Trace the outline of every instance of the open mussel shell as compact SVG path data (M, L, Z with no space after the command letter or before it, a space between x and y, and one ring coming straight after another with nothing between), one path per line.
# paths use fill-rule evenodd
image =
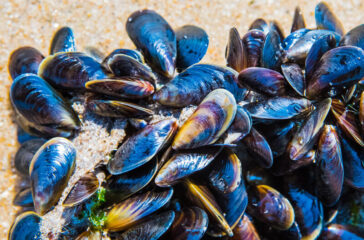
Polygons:
M35 48L26 46L27 47L22 47L17 49L11 53L9 60L8 69L11 77L14 79L18 76L22 74L29 73L37 74L39 66L44 57L41 52L36 49Z
M133 57L123 54L114 54L114 55L106 57L102 64L106 69L114 74L116 78L130 77L135 78L142 80L148 81L154 85L156 81L156 77L150 68L146 65L141 63Z
M147 97L153 94L155 89L152 83L148 81L142 80L138 78L132 77L124 77L121 79L110 79L94 80L88 81L85 85L86 89L97 93L119 98L138 99Z
M237 111L234 119L230 126L222 136L224 144L234 144L241 140L242 139L249 133L252 127L252 119L248 111L247 111L242 107L241 106L237 106Z
M268 142L267 141L254 127L252 127L250 132L247 136L242 139L243 144L247 146L249 153L253 155L257 164L264 168L270 168L273 164L273 154Z
M265 94L269 96L277 96L285 94L285 81L284 77L280 73L270 69L257 67L252 67L244 70L240 72L238 78L238 82L240 86L244 86L249 88L256 92Z
M41 217L34 212L29 211L23 213L17 217L14 221L14 222L10 228L8 238L10 240L16 240L35 239L39 239L41 238L41 234L40 227Z
M356 46L361 48L364 49L364 24L362 24L352 29L344 35L339 44L341 46Z
M228 91L224 89L217 89L208 94L200 104L195 111L185 122L178 131L172 144L172 148L176 150L181 149L188 149L195 148L215 143L218 139L228 128L234 119L237 111L237 105L234 96Z
M258 18L254 20L251 24L249 28L249 30L254 30L254 29L258 30L263 31L265 35L267 35L269 31L269 27L267 22L263 19L262 18Z
M219 88L223 88L229 91L233 94L237 101L243 100L246 90L239 88L235 80L238 74L235 70L227 67L221 67L216 65L202 64L196 64L191 66L181 73L168 83L162 87L159 91L154 94L153 99L154 100L164 105L178 107L184 107L192 104L197 105L212 91Z
M243 36L241 41L242 41L244 53L244 68L251 67L259 67L261 59L263 46L265 41L265 33L259 30L251 30L248 32Z
M139 63L143 64L145 63L143 55L137 50L127 49L116 49L113 51L103 59L103 63L106 64L110 58L113 58L113 56L119 54L123 54L131 57L139 62Z
M286 198L279 192L273 188L266 185L259 185L257 186L252 186L248 188L249 202L247 209L248 213L255 218L279 230L286 230L290 228L293 223L295 218L295 214L292 206L289 200Z
M128 172L146 163L152 159L164 145L174 134L177 129L177 123L175 119L165 119L158 122L148 125L144 128L139 131L134 135L128 138L119 148L115 154L114 158L109 161L107 167L111 174L116 175Z
M310 151L313 146L316 142L319 133L323 125L327 115L330 109L332 100L329 98L320 102L307 118L305 120L302 126L298 130L289 144L287 149L290 159L294 160L294 161L299 159L303 157L306 153Z
M62 89L76 90L80 90L85 88L85 83L91 80L103 79L108 78L107 74L104 68L92 57L84 53L78 52L61 52L50 56L44 59L39 67L38 75L47 81L53 86Z
M57 202L61 196L64 189L67 185L69 179L74 169L76 160L76 150L72 142L64 138L53 138L45 143L37 152L33 158L30 168L30 175L34 204L36 212L43 215L51 209Z
M165 238L166 239L182 240L186 239L193 240L198 240L202 238L206 231L209 223L209 219L207 214L203 209L196 207L190 207L188 208L184 208L180 211L176 213L176 217Z
M54 54L58 52L75 52L76 50L76 44L74 35L72 29L69 27L65 26L57 30L54 35L51 41L50 51L50 55Z
M177 69L180 71L194 64L199 62L203 58L207 51L209 43L209 38L205 30L199 27L192 25L185 25L175 30L177 43Z
M278 71L280 71L280 66L282 62L283 56L283 51L281 47L281 39L279 34L276 30L272 29L270 29L268 34L266 36L264 44L262 51L261 63L262 67Z
M282 72L284 76L289 84L294 90L297 93L301 96L305 95L306 86L306 82L305 77L300 66L298 64L294 63L287 63L281 65Z
M174 189L170 188L162 191L152 190L142 194L139 194L127 199L116 205L107 213L104 225L105 229L112 232L124 230L133 225L140 220L158 210L166 204L171 198L173 194L173 190Z
M349 87L357 82L364 77L364 52L361 48L349 46L345 46L332 49L325 53L317 63L311 76L308 76L307 81L308 85L306 94L308 98L318 98L327 95L327 91L331 97L340 93L343 89L343 87Z
M260 240L260 239L259 235L255 227L252 222L246 214L244 214L244 215L242 218L233 230L234 236L230 239L233 240L243 240L241 239L248 240Z
M317 157L316 178L316 194L324 205L333 206L339 199L341 195L344 177L343 161L342 156L340 142L338 136L334 127L330 125L325 125L321 134L318 145Z
M246 68L245 64L244 53L244 49L242 41L239 33L238 31L235 27L230 29L228 43L226 49L225 55L227 66L230 67L239 72L245 68Z
M13 205L23 207L32 207L33 205L33 199L32 195L31 188L26 188L24 189L23 189L17 193L13 200Z
M244 109L248 111L253 118L265 119L278 120L290 119L306 113L310 111L313 107L310 101L304 98L279 97L275 97L269 99L265 101L255 102L244 105Z
M78 180L72 188L67 196L63 202L63 206L73 206L81 203L90 198L98 189L100 185L100 182L94 172L88 172Z
M144 117L152 115L155 113L151 110L130 102L114 100L89 99L87 100L87 109L96 114L100 116L107 117L116 117L114 118L123 117Z
M24 176L29 176L29 167L32 159L35 154L38 150L45 142L45 140L41 139L32 139L23 143L18 150L14 158L14 165L16 170Z
M171 158L167 161L159 171L155 179L155 184L161 187L170 186L175 183L179 180L188 176L207 167L212 161L218 155L222 148L220 147L202 147L197 149L189 150L185 150L179 151L173 154Z
M24 124L30 124L39 131L41 136L47 137L62 136L68 137L73 134L74 131L79 128L80 122L77 115L65 99L53 88L45 81L36 75L34 74L23 74L16 78L13 83L10 90L10 97L13 107L23 120Z
M331 224L329 226L324 228L321 234L320 239L323 240L360 240L364 239L364 231L362 228L349 225Z
M295 9L294 16L291 29L291 33L296 31L300 29L306 28L306 26L303 14L300 8L297 6Z
M168 211L164 212L150 216L147 220L135 226L130 228L118 236L117 235L117 239L122 240L136 240L134 239L142 240L156 240L160 238L171 226L174 221L175 217L174 211Z
M355 114L351 111L347 109L346 108L344 104L340 100L334 99L333 99L332 103L332 107L331 110L336 120L337 125L342 129L345 134L356 142L362 147L364 147L364 142L362 136L361 131L357 123L357 118Z
M146 10L137 11L129 16L126 25L126 29L129 36L137 48L141 50L147 62L158 71L169 78L173 77L175 71L177 52L176 36L173 30L166 20L156 12L152 10L144 9Z
M330 8L327 3L323 2L321 2L316 5L315 12L315 16L316 24L318 29L325 29L330 30L336 32L341 35L343 35L344 31L343 25L342 24L335 15L333 11Z
M106 183L104 187L106 191L105 194L105 199L109 202L119 202L125 199L147 186L151 181L157 172L159 166L156 160L153 160L129 172L124 173L119 175L111 175L107 178Z

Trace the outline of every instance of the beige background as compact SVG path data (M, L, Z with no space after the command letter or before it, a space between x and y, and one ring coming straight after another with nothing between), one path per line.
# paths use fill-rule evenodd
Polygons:
M210 38L210 43L207 55L203 60L204 62L224 64L224 51L229 28L233 26L237 27L241 34L247 30L249 25L255 18L260 17L271 20L275 19L281 23L285 33L289 33L294 9L296 5L301 6L308 26L314 27L314 12L315 4L319 1L299 0L294 1L284 0L211 0L181 1L115 0L95 0L91 1L57 0L0 0L0 144L0 239L5 239L9 228L18 209L11 204L14 194L13 184L16 179L11 162L17 148L16 129L10 118L11 113L8 94L11 83L7 70L7 61L11 51L21 46L30 45L40 50L43 54L48 55L49 42L54 31L62 26L67 25L73 28L80 51L85 46L96 46L106 54L116 48L133 46L125 31L125 23L128 17L133 11L145 8L154 9L167 19L173 28L188 24L195 24L205 28ZM364 1L360 0L341 1L327 1L342 21L346 31L364 22Z

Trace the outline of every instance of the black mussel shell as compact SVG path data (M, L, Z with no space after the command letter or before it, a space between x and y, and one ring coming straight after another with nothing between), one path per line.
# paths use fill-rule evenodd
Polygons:
M74 52L76 51L76 47L75 38L73 32L71 28L66 26L61 28L57 30L53 37L51 41L50 51L50 55L54 54L58 52Z
M271 169L270 169L272 174L276 176L281 176L286 175L292 173L297 170L306 166L308 166L315 163L316 157L316 152L315 150L311 150L297 160L293 160L286 154L280 156L276 158L274 158L274 163Z
M282 43L282 47L284 50L288 50L290 48L306 34L307 32L311 31L310 29L304 28L291 33L284 39L283 39Z
M206 32L202 28L192 25L185 25L175 30L177 43L177 69L180 71L196 63L200 62L206 53L208 48L209 42L209 38Z
M37 74L38 70L40 64L44 58L44 57L41 52L36 49L32 47L21 47L12 52L9 59L8 69L12 79L14 79L18 76L22 74L29 73Z
M146 10L137 11L129 16L126 25L126 29L129 36L136 46L137 48L141 50L146 60L149 64L168 78L172 78L175 71L177 52L176 36L173 30L166 20L155 11L144 9Z
M228 43L226 49L225 55L227 66L239 72L245 68L246 68L246 61L244 58L244 49L243 44L238 31L235 27L230 29Z
M341 35L343 35L344 31L342 23L341 23L330 8L327 3L323 2L321 2L316 5L315 12L315 16L316 24L318 29L325 29L330 30L336 32Z
M31 188L27 188L20 190L16 195L13 200L13 205L23 207L32 207L33 205L33 200Z
M362 134L364 134L364 90L361 94L359 106L359 119L361 126L362 130Z
M242 41L244 53L243 60L244 58L244 68L251 67L259 67L261 59L262 53L263 48L265 40L265 33L259 30L251 30L248 32L243 36L241 41Z
M105 54L98 49L98 48L91 46L87 46L84 48L84 52L95 59L97 62L101 63L105 57Z
M41 238L41 234L40 227L41 217L34 212L28 211L18 216L14 221L14 222L10 228L8 238L8 240L24 240L29 239L40 240Z
M269 33L266 36L266 37L262 51L262 55L261 62L262 67L268 68L273 70L280 71L280 66L282 62L283 56L283 51L281 47L281 40L279 33L273 29L270 29Z
M295 9L294 17L293 20L291 29L291 33L296 31L300 29L306 28L306 26L305 22L304 17L300 8L297 6Z
M32 139L23 143L19 149L18 150L14 158L14 165L16 170L20 173L25 176L29 176L29 167L33 157L38 150L45 142L45 140L41 139Z
M253 122L251 116L248 111L247 111L242 107L237 105L237 109L236 113L235 118L228 129L226 131L223 135L222 137L225 144L234 144L236 143L245 137L250 131L252 127Z
M364 239L364 231L362 228L356 227L350 225L330 224L330 225L324 228L322 233L320 237L320 240L360 240Z
M267 35L269 31L269 26L267 22L263 19L261 18L257 18L259 19L254 20L251 24L249 28L249 30L253 30L254 29L263 31L265 35Z
M260 240L260 239L259 235L254 225L247 215L248 214L244 214L243 218L242 218L233 230L234 236L230 239L233 240L243 240L241 239L248 240Z
M362 24L354 28L344 35L339 44L341 46L356 46L361 48L364 49L364 24Z
M300 66L298 64L294 63L287 63L281 65L282 72L286 79L289 84L294 90L297 93L301 96L305 95L306 86L306 82L305 77Z
M281 41L285 38L283 30L280 25L276 20L272 20L274 21L269 21L269 30L271 31L273 30L277 32L279 36Z
M139 63L143 64L145 63L143 55L137 50L125 49L115 49L115 50L111 52L108 56L106 56L103 60L104 63L107 63L109 58L111 58L115 55L119 54L123 54L131 57L138 61Z

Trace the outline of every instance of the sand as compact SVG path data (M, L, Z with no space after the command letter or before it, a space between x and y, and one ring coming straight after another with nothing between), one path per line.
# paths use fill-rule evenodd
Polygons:
M209 63L224 64L224 52L229 29L234 26L242 33L246 31L250 23L257 17L279 21L287 34L290 29L294 9L298 4L303 11L308 26L314 27L314 6L319 1L299 0L295 1L253 0L203 0L189 1L185 0L155 1L141 0L137 1L123 0L96 0L90 1L52 0L17 0L7 1L3 0L0 5L0 108L0 180L0 239L6 239L7 233L19 208L12 206L12 200L14 196L14 183L16 179L15 171L12 167L12 159L18 146L16 135L16 126L12 121L8 94L11 83L7 69L8 58L11 52L20 46L29 45L39 49L44 55L48 55L49 42L55 30L64 25L72 27L74 31L79 50L87 46L95 46L105 53L111 52L114 48L132 48L133 46L125 31L125 23L128 17L133 11L145 8L154 9L167 19L171 26L176 28L185 24L194 24L204 28L210 37L210 45L203 62ZM349 1L328 1L347 31L359 24L364 23L364 2L360 0L351 0Z

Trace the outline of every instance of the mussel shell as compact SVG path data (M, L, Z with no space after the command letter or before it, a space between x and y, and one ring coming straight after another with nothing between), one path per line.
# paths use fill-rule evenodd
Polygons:
M195 111L185 122L180 128L176 135L172 144L172 148L176 150L181 149L188 149L195 148L215 143L222 134L226 131L233 121L235 117L237 109L237 105L234 96L228 91L224 89L216 89L207 95Z
M273 164L273 154L268 142L267 141L254 127L252 127L250 132L242 141L247 147L250 154L251 154L255 157L255 161L262 167L265 168L270 168Z
M234 236L230 239L233 240L243 240L241 239L248 240L260 240L259 234L258 233L255 227L249 218L245 213L244 216L242 218L233 230Z
M185 239L194 240L198 240L202 238L206 231L207 227L209 223L209 218L205 211L200 208L196 207L191 207L187 208L184 208L177 213L173 223L169 230L165 239L183 240Z
M164 145L174 134L177 128L177 123L175 119L166 119L149 125L139 131L134 135L128 138L119 148L115 154L114 158L109 161L107 166L108 170L111 174L116 175L124 173L132 170L146 163L152 159Z
M142 80L148 81L154 85L156 81L156 77L150 68L146 65L141 63L133 57L123 54L113 54L111 57L110 55L106 58L105 58L102 64L106 69L114 74L118 78L124 78L122 77L130 78L128 77L136 78Z
M160 238L171 226L174 221L175 217L175 213L172 211L162 212L162 213L150 216L148 220L128 229L120 235L119 235L117 239L122 240L136 240L134 239L143 240L156 240Z
M254 20L251 24L249 28L249 30L253 30L254 29L263 31L265 35L267 35L269 31L269 27L267 22L263 19L262 18L258 18Z
M230 68L213 65L203 64L196 64L191 66L181 73L177 75L174 79L162 87L159 91L154 94L153 99L164 105L178 107L184 107L192 104L197 105L212 91L219 88L225 88L233 94L237 101L239 101L243 99L247 89L240 89L234 79L238 76L237 72Z
M356 46L361 48L364 49L364 24L362 24L352 29L344 35L339 44L341 46Z
M30 167L30 176L35 210L41 215L43 215L51 209L57 202L61 196L64 189L67 186L68 180L74 170L76 159L76 149L70 141L64 138L53 138L45 143L37 152L33 158Z
M148 81L142 80L138 78L130 77L123 77L123 79L110 79L94 80L88 81L85 85L86 89L94 92L110 96L119 98L138 99L147 97L153 94L155 89L152 83Z
M18 172L24 176L29 176L29 167L32 159L35 154L38 150L45 142L45 140L41 139L32 139L23 143L19 149L18 150L14 158L14 164L15 168Z
M111 175L108 177L104 188L106 189L105 198L108 202L118 202L123 200L147 186L151 181L157 172L158 168L158 165L155 159L146 163L146 164L131 171L123 174L117 175Z
M304 17L300 8L297 6L295 9L294 17L293 20L291 29L291 33L296 31L300 29L306 28L306 26L305 22Z
M344 173L342 156L340 142L338 136L334 127L330 125L325 125L321 134L318 145L317 157L316 178L316 194L324 205L332 206L340 199L343 183L344 177Z
M75 52L76 50L76 44L74 35L72 29L69 27L65 26L57 30L53 36L52 40L51 41L50 51L50 55L52 55L58 52Z
M194 64L199 62L203 58L207 51L209 43L209 38L205 30L199 27L192 25L185 25L175 30L177 43L177 63L176 61L177 69L180 71Z
M126 25L126 29L129 36L136 46L137 48L141 50L147 62L157 70L167 77L172 78L174 73L176 64L177 50L176 37L174 31L165 19L153 10L144 9L146 10L137 11L129 16Z
M330 109L332 100L329 98L320 102L307 118L305 120L303 124L297 131L293 138L289 144L287 151L291 160L297 160L303 157L306 153L310 151L312 147L316 142L320 131L323 125L327 115Z
M296 93L297 93L301 96L305 95L306 86L306 82L305 77L300 66L298 64L294 63L289 63L285 64L281 65L282 72L290 86L294 89Z
M207 167L215 158L219 154L222 149L221 147L204 147L191 150L185 150L179 151L173 154L171 158L167 161L159 171L155 179L156 185L163 187L170 186L175 183L179 180L188 176Z
M269 22L269 31L272 31L273 30L277 32L280 38L280 42L281 41L285 38L284 33L284 32L278 21L274 20L270 21Z
M32 207L33 205L33 199L32 195L31 188L26 188L24 189L23 189L17 193L13 200L13 205L23 207Z
M14 221L14 222L10 228L8 238L10 240L17 240L34 239L36 240L41 239L41 234L40 227L41 217L34 212L29 211L23 213L17 217Z
M302 114L306 113L312 109L312 106L310 101L306 99L302 98L301 99L288 97L275 97L269 99L265 101L249 103L243 106L250 114L254 118L277 120L291 119L298 116Z
M39 127L37 130L46 137L63 136L67 137L72 135L73 131L79 128L80 122L77 115L64 98L53 88L45 81L36 75L34 74L23 74L16 78L13 83L10 90L10 98L13 106L24 122L29 122L32 126Z
M267 33L266 37L262 51L262 55L261 62L262 67L267 68L278 71L280 71L280 66L282 62L283 56L283 51L281 47L281 39L279 33L273 29L270 29L268 35Z
M318 29L325 29L330 30L336 32L341 35L343 35L344 30L342 24L335 15L333 11L330 8L327 3L323 2L321 2L316 5L315 12L315 16L316 24Z
M274 158L274 163L271 169L270 169L272 174L276 176L281 176L285 175L290 174L299 169L312 164L316 161L316 152L315 150L311 150L304 155L300 158L296 160L291 160L287 154L282 155L276 158Z
M312 30L305 28L303 28L291 33L284 39L283 40L281 45L284 50L288 50L290 48L298 41L308 32Z
M360 99L359 108L359 120L362 128L362 132L364 135L364 91L362 91Z
M148 124L146 120L138 118L128 118L128 121L131 126L138 130L139 130L147 126Z
M257 67L252 67L244 70L239 73L238 80L238 84L241 86L245 86L251 89L256 92L265 94L269 96L274 96L283 95L285 92L285 79L280 73L270 69Z
M20 75L22 74L29 73L37 74L39 66L44 57L41 52L36 49L32 47L21 47L12 52L9 59L8 69L12 79L14 79Z
M84 48L84 52L95 59L97 62L101 63L105 57L105 54L98 49L97 47L91 46L87 46Z
M173 194L173 189L172 188L162 191L157 191L155 190L146 192L146 193L136 195L133 197L127 199L120 203L116 205L107 213L104 228L109 231L119 231L124 230L134 225L138 221L144 217L148 216L162 207L170 200Z
M78 90L85 88L85 83L91 80L103 79L108 78L106 71L103 68L100 63L93 58L84 53L78 52L61 52L53 55L49 56L43 60L39 67L38 74L40 76L47 81L53 86L61 89Z
M230 29L228 43L226 49L225 56L227 64L225 64L229 67L230 67L239 72L245 68L246 66L244 56L244 49L243 44L238 31L235 27L234 27Z
M92 112L100 116L107 117L147 117L145 116L153 115L154 112L151 110L130 102L119 101L115 100L109 100L91 99L87 99L87 108Z
M324 228L322 233L320 237L321 240L360 240L364 238L364 232L362 228L359 228L349 225L332 224L325 228Z
M133 58L142 64L144 64L145 63L143 55L138 51L137 50L125 49L116 49L113 51L107 56L103 59L103 63L107 63L109 58L111 58L115 55L119 54L123 54L129 56Z
M286 230L290 228L293 223L295 218L295 214L292 206L289 200L276 190L266 185L259 185L257 186L252 186L248 188L249 202L247 209L247 212L255 218L279 230Z
M262 54L262 50L264 45L265 39L265 33L259 30L251 30L248 32L243 36L241 41L242 41L244 53L244 68L251 67L259 67Z
M236 143L245 137L250 131L252 127L252 119L249 113L243 107L239 106L237 106L237 111L234 119L230 126L223 135L223 142L226 144L232 144Z

